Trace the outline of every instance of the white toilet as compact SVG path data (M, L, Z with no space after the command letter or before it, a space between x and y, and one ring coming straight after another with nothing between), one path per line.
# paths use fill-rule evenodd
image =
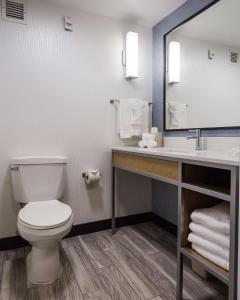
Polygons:
M62 268L59 257L59 248L58 243L64 236L70 232L73 222L73 216L71 208L67 205L58 201L63 197L64 185L64 170L67 162L67 158L58 156L54 157L25 157L13 158L11 164L11 172L14 196L15 200L23 206L18 215L17 227L20 235L32 245L32 249L27 258L27 267L28 277L31 282L37 284L47 284L51 283L61 276Z

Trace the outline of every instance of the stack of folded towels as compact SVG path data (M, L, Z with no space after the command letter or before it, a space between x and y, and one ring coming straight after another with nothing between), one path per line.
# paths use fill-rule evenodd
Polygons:
M192 249L199 253L202 256L206 258L222 268L229 271L229 258L230 236L230 208L229 203L225 202L221 203L209 208L198 209L194 211L191 215L191 219L192 221L189 226L191 232L188 237L188 241L192 243Z

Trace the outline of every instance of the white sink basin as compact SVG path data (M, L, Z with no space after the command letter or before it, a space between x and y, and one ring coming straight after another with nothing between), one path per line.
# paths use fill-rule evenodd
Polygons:
M200 150L188 149L174 148L160 147L158 148L139 148L140 151L147 152L147 151L153 153L161 153L166 155L167 154L171 154L175 155L179 154L180 155L193 155L202 156L200 155L206 153L206 150Z
M188 154L194 152L192 150L190 151L186 150L174 149L167 149L164 151L163 149L163 152L177 153Z
M186 154L195 153L195 151L193 150L183 149L162 147L160 148L138 148L141 149L143 151L157 152L160 153L167 153Z

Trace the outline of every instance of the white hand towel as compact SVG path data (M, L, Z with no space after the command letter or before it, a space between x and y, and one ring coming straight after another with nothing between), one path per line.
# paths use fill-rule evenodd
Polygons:
M189 226L190 230L195 233L204 238L222 247L229 249L230 245L230 237L228 234L220 233L210 229L203 225L199 224L195 222L191 222Z
M118 105L117 122L117 129L119 134L121 138L130 138L134 136L139 136L148 129L149 125L149 115L148 102L138 99L122 99Z
M130 98L132 107L131 108L131 120L130 122L132 130L132 135L137 136L139 136L143 134L141 133L148 131L149 127L149 111L148 102L138 99L131 99Z
M219 246L201 237L194 233L190 233L188 237L188 241L195 245L196 245L207 250L208 251L213 253L227 260L229 260L229 249Z
M208 228L217 232L228 234L230 233L230 208L229 204L225 201L221 203L209 208L198 209L194 211L191 215L191 219L195 222L199 223L208 227Z
M215 264L224 269L228 271L229 271L229 260L227 260L213 253L212 253L205 249L201 247L194 244L192 244L192 249L194 250L202 256L206 258Z
M121 100L118 105L117 110L117 130L120 135L120 138L130 138L132 137L130 121L131 117L131 102L127 100Z

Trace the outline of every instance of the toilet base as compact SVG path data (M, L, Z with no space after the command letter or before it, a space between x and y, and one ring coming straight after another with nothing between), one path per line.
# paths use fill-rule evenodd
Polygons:
M36 229L24 224L18 220L17 226L20 236L27 240L31 244L32 248L28 255L26 263L27 265L27 274L29 281L35 284L51 284L62 275L62 266L60 261L59 250L59 244L63 237L67 235L70 231L72 227L73 221L73 215L64 225L55 228L45 229Z
M26 259L28 280L34 284L51 284L62 275L63 269L60 261L59 252L59 247L58 242L51 242L36 242L32 244L32 248Z

